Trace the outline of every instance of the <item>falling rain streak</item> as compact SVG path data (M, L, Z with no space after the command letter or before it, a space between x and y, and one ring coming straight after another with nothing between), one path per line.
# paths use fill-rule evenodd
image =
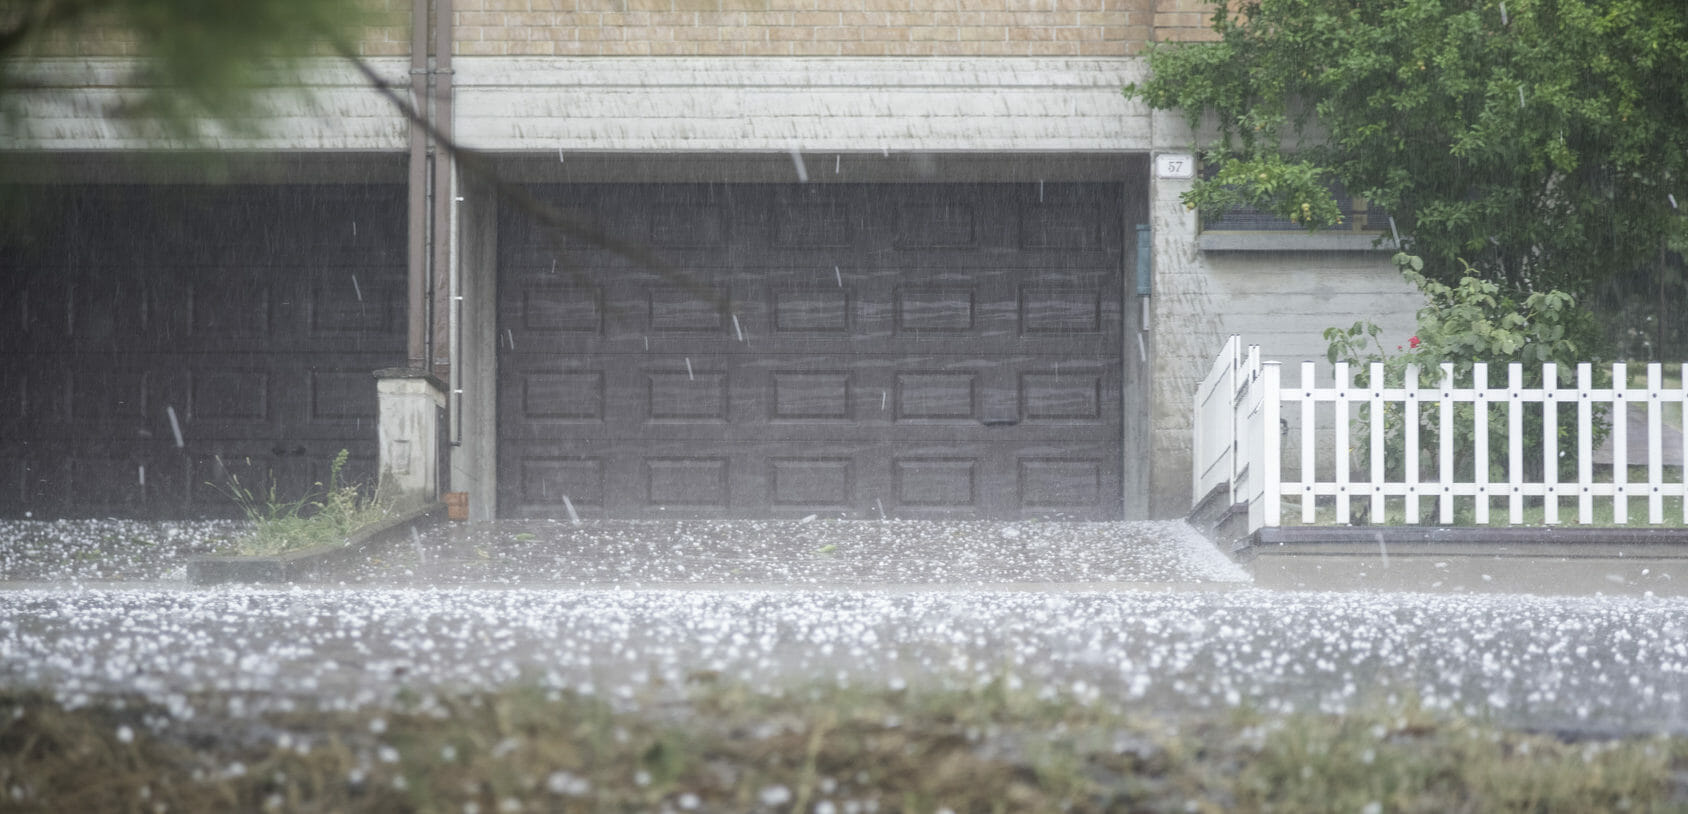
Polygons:
M359 283L355 274L349 276L350 277L354 290L358 302L363 302L363 297Z
M566 512L571 523L576 526L581 525L581 520L568 495L563 495L562 499Z
M166 410L168 419L170 424L176 447L179 449L185 446L182 432L175 412L172 406L167 406Z
M741 328L738 317L735 313L732 317L732 321L737 339L741 343L745 341L745 338Z
M809 177L804 160L798 148L792 147L790 153L799 183L808 183Z

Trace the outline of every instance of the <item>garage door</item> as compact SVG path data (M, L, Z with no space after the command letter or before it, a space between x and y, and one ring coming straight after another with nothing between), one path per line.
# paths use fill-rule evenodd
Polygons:
M646 268L580 241L563 240L507 207L501 216L499 254L499 507L504 515L615 517L729 517L1116 518L1120 514L1122 189L1118 184L1035 184L567 185L535 188L540 198L610 234L651 248L674 265L671 274Z
M0 332L0 512L6 515L168 517L229 515L236 507L220 489L231 474L259 492L274 480L281 498L295 497L321 479L338 450L349 450L351 476L374 476L376 404L372 370L404 363L404 198L396 186L108 186L65 187L22 194L34 215L0 247L4 291Z

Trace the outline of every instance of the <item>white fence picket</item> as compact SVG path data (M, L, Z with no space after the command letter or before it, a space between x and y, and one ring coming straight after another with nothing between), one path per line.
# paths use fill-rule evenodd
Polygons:
M1578 428L1577 432L1578 456L1578 523L1584 525L1593 524L1593 480L1592 439L1593 435L1592 368L1589 363L1578 363L1577 370Z
M1300 481L1304 486L1300 497L1302 522L1310 524L1316 520L1316 502L1312 485L1316 479L1316 443L1315 402L1312 392L1315 380L1313 362L1303 362L1301 366L1301 382L1303 394L1300 411L1300 430L1301 452Z
M1367 365L1365 386L1356 386L1351 365L1337 363L1330 387L1316 382L1313 363L1299 364L1300 386L1285 389L1277 362L1262 362L1258 345L1248 347L1245 359L1238 341L1232 338L1201 385L1195 407L1193 486L1200 497L1228 479L1233 501L1247 502L1251 528L1280 525L1283 497L1297 498L1301 523L1316 523L1323 505L1340 525L1351 522L1355 500L1364 497L1371 522L1388 522L1390 505L1401 507L1405 523L1421 522L1424 497L1433 496L1440 524L1451 525L1467 500L1474 523L1489 524L1497 496L1506 495L1505 523L1526 523L1527 498L1541 499L1543 524L1564 523L1562 499L1576 496L1575 523L1593 524L1597 507L1611 506L1611 523L1627 523L1630 498L1646 498L1648 524L1663 524L1669 500L1681 501L1681 521L1688 525L1688 479L1679 463L1666 463L1666 406L1688 412L1688 386L1663 387L1663 366L1649 364L1644 389L1629 386L1625 364L1613 364L1611 386L1595 388L1592 365L1577 364L1574 387L1562 383L1558 366L1543 364L1540 388L1526 387L1523 366L1508 364L1505 387L1490 387L1488 365L1474 363L1469 383L1456 379L1454 365L1443 362L1435 386L1425 385L1423 371L1410 365L1398 384L1388 379L1382 364ZM1299 402L1299 448L1293 479L1284 480L1281 420L1287 402ZM1631 461L1627 412L1636 401L1645 405L1646 459ZM1593 461L1597 421L1608 422L1612 459L1609 479ZM1427 409L1436 411L1434 475L1426 481L1424 422ZM1365 449L1356 460L1352 424L1357 417L1368 426ZM1455 448L1455 429L1470 420L1469 448ZM1504 440L1490 432L1503 401ZM1389 449L1402 444L1398 470L1391 470ZM1538 415L1542 437L1525 441L1526 427L1535 427ZM1559 407L1572 400L1576 403L1573 426L1560 426L1573 415ZM1575 478L1566 479L1562 464L1574 464ZM1560 430L1569 429L1575 437L1562 444ZM1321 423L1318 404L1332 406ZM1688 460L1688 439L1681 440L1683 458ZM1455 417L1470 403L1469 419Z
M1452 363L1442 363L1439 408L1439 482L1442 486L1439 509L1439 522L1444 525L1452 525L1455 515L1455 496L1453 492L1455 473L1453 448L1454 408L1453 396L1454 380L1454 369Z
M1264 488L1264 510L1272 525L1277 525L1281 514L1281 504L1282 490L1280 481L1281 437L1280 363L1270 361L1261 367L1262 378L1261 419L1257 427L1262 436L1263 459L1261 480Z
M1473 415L1474 429L1474 481L1476 488L1475 522L1479 525L1487 525L1490 521L1490 504L1488 488L1491 481L1489 469L1489 404L1487 396L1487 363L1474 363L1473 368L1473 381L1471 400L1474 405Z
M1612 471L1613 519L1614 524L1626 524L1628 511L1627 488L1628 450L1627 404L1623 399L1624 387L1627 383L1627 366L1617 362L1613 367L1612 389L1608 391L1611 408L1609 412L1613 455Z
M1543 396L1542 400L1543 422L1543 477L1546 496L1544 500L1544 524L1551 526L1559 523L1558 459L1557 366L1552 362L1543 365Z
M1350 523L1350 498L1349 489L1351 478L1349 454L1350 450L1350 435L1349 390L1352 380L1348 364L1344 362L1335 364L1335 448L1336 518L1338 524Z
M1683 489L1688 492L1688 364L1682 364L1679 368L1678 381L1682 388L1679 398L1679 408L1678 417L1681 440L1681 470L1678 474L1679 482L1684 483ZM1688 526L1688 496L1682 500L1682 523Z
M1507 419L1508 423L1508 522L1513 525L1522 524L1524 503L1522 490L1524 481L1523 434L1522 366L1516 362L1508 365Z
M1385 515L1385 496L1381 487L1386 479L1385 466L1385 448L1387 439L1383 392L1384 381L1383 364L1373 362L1368 368L1369 404L1368 419L1371 427L1368 437L1370 450L1368 486L1371 496L1369 515L1376 522L1382 522Z
M1418 393L1420 382L1420 372L1417 365L1408 365L1405 370L1403 385L1405 392L1404 421L1404 475L1407 486L1404 519L1407 524L1419 524L1420 496L1419 426L1420 416Z
M1662 451L1662 406L1660 402L1662 383L1661 369L1659 363L1649 363L1646 372L1646 389L1648 440L1648 522L1655 525L1663 523L1663 497L1660 486L1663 482Z

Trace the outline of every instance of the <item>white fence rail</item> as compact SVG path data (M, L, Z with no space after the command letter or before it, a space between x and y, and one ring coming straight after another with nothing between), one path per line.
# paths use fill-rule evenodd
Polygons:
M1192 468L1194 499L1199 502L1214 489L1222 486L1230 491L1237 473L1237 439L1235 397L1241 359L1239 337L1233 335L1227 341L1207 375L1198 386L1193 421L1192 447L1195 464Z
M1232 337L1198 390L1195 403L1194 472L1195 501L1225 484L1232 504L1247 503L1250 531L1287 522L1349 524L1362 518L1371 523L1491 524L1498 518L1508 524L1631 523L1631 500L1644 505L1647 524L1688 523L1688 490L1682 462L1688 459L1688 435L1666 425L1667 408L1679 424L1688 408L1688 388L1679 380L1666 389L1660 364L1646 365L1644 385L1631 385L1627 366L1612 365L1610 384L1599 383L1593 365L1577 364L1573 381L1563 381L1556 365L1543 364L1536 379L1515 363L1504 368L1504 384L1490 384L1490 367L1481 363L1458 379L1451 363L1429 373L1410 367L1390 381L1380 363L1363 368L1358 384L1349 365L1337 364L1331 380L1319 383L1313 363L1301 363L1297 387L1284 386L1279 362L1261 363L1258 345L1242 354L1238 338ZM1595 460L1609 431L1610 460Z

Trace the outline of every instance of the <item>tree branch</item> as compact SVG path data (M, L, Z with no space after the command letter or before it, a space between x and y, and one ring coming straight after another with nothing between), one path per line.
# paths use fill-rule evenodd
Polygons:
M460 145L419 112L413 104L400 96L348 42L338 36L330 36L330 42L338 54L352 64L374 90L382 96L414 126L421 127L438 146L453 158L461 169L492 186L497 195L547 227L546 235L552 249L561 256L567 251L556 238L556 234L585 241L630 259L713 304L723 316L729 315L730 305L720 293L705 286L642 245L615 237L597 228L569 218L536 197L523 186L503 180L485 155Z

